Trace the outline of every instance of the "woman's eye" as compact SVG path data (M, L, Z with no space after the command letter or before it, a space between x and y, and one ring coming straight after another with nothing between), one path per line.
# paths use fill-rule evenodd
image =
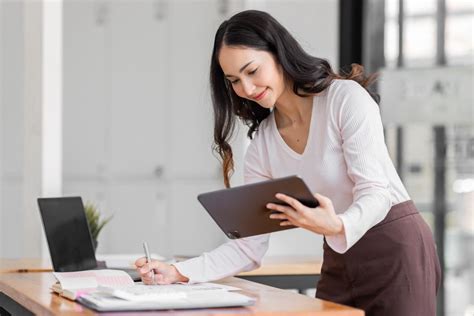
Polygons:
M234 84L238 83L239 79L235 79L237 80L230 80L231 84Z
M252 75L256 73L258 69L257 67L255 70L249 72L249 75Z

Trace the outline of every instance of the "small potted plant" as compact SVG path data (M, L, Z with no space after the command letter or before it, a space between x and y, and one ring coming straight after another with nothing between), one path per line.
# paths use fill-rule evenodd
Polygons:
M112 219L112 215L106 218L101 218L101 214L95 205L90 202L86 202L84 207L86 216L94 247L95 250L97 250L98 244L98 236L100 232L107 223Z

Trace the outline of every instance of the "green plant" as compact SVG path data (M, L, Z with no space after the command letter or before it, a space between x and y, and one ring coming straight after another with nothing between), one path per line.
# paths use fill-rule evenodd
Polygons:
M90 202L86 202L85 206L84 207L87 220L92 238L94 242L97 242L97 239L100 232L105 225L111 220L113 216L112 215L106 218L101 218L101 215L99 211L95 205Z

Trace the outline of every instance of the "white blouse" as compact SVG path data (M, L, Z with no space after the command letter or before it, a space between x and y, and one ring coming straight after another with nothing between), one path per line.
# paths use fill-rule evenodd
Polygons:
M273 111L261 124L246 152L244 166L244 183L252 183L296 174L303 179L311 190L326 196L332 200L336 212L344 224L344 232L338 235L326 236L327 243L336 252L343 253L353 246L368 230L384 219L392 206L410 199L392 163L385 144L379 108L365 89L353 80L334 80L330 87L314 97L309 134L304 152L300 155L289 147L278 132ZM190 283L214 280L258 268L268 247L269 234L235 240L232 240L211 251L186 261L175 264L179 272L190 279Z

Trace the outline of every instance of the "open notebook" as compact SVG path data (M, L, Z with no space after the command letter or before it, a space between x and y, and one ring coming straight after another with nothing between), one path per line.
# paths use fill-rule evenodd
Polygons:
M87 270L75 272L55 272L54 274L58 281L52 288L57 293L72 300L76 300L82 304L99 311L147 310L199 308L242 306L253 305L256 300L236 292L237 288L213 283L157 285L152 286L141 283L134 283L127 273L119 270Z

